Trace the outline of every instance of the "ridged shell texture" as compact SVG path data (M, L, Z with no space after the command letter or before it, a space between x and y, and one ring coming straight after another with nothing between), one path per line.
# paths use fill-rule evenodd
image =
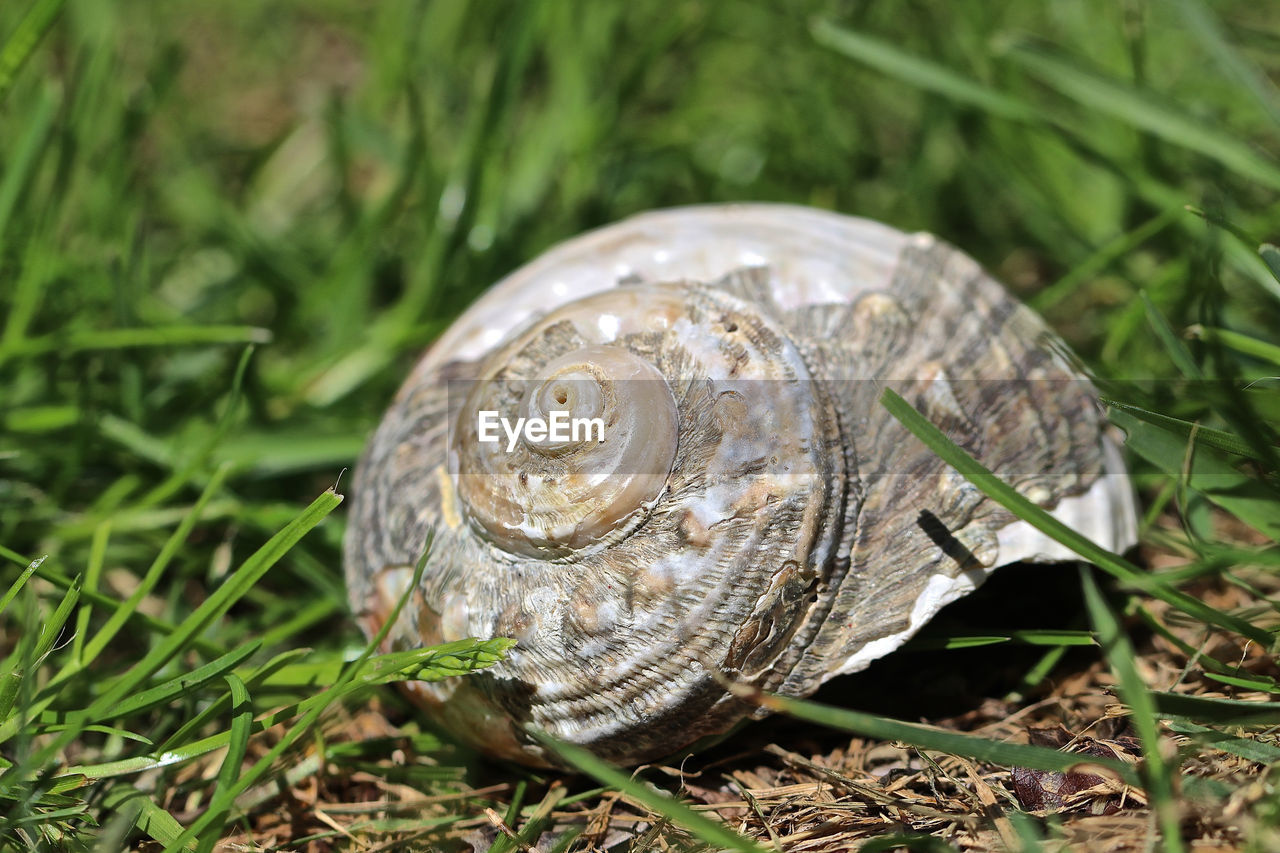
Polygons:
M724 205L650 212L560 244L493 287L425 354L397 396L358 466L345 566L353 605L366 631L375 632L406 588L429 531L436 533L423 578L388 638L394 649L471 637L510 636L519 644L498 667L464 679L415 686L414 694L448 729L492 754L533 764L555 761L525 730L531 725L623 764L651 760L726 730L755 709L728 694L726 680L805 696L834 675L856 671L900 645L947 603L971 590L1000 564L1069 560L1073 555L993 503L917 441L877 402L884 387L893 387L958 443L1030 498L1104 546L1123 549L1135 540L1135 511L1126 476L1091 385L1060 340L968 257L929 235L909 235L871 221L784 205ZM554 440L485 428L484 418L544 418L556 411L601 422L599 432Z

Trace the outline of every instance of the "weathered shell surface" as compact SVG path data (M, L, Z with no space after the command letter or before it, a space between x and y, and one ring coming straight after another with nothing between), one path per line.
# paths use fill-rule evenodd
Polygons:
M754 710L726 693L725 678L803 696L834 675L858 670L897 647L938 611L1002 564L1070 559L1072 555L992 503L905 431L876 401L885 386L894 387L956 441L1028 496L1103 546L1124 549L1136 539L1132 495L1091 386L1073 366L1060 340L966 256L929 235L908 235L877 223L799 207L754 204L684 208L647 213L560 244L492 288L439 339L405 383L358 466L346 553L348 587L364 628L372 633L403 593L429 530L437 533L423 580L388 638L399 649L474 636L512 636L520 642L506 661L481 675L417 688L417 696L449 729L493 754L535 764L554 760L524 730L527 723L623 764L649 760L726 729ZM553 449L476 444L476 412L541 406L554 389L556 399L606 414L607 440Z

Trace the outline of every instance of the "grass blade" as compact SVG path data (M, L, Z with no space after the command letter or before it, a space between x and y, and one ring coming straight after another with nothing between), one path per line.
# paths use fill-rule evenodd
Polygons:
M1154 577L1076 532L1024 497L956 445L892 389L885 389L880 402L911 432L937 455L953 467L987 496L1039 530L1122 581L1152 581ZM1248 622L1212 608L1198 599L1162 584L1150 583L1143 587L1152 595L1203 621L1245 636L1270 648L1274 639L1268 632Z
M1192 445L1189 461L1187 441L1161 427L1136 418L1126 411L1115 410L1110 413L1110 420L1125 432L1127 446L1178 482L1186 476L1186 484L1243 521L1274 540L1280 540L1280 519L1275 510L1276 495L1266 484L1241 473L1226 459L1210 448ZM1259 637L1254 637L1257 641L1266 643Z
M141 627L151 632L168 635L177 630L173 624L140 612L134 611L133 620ZM74 580L45 564L45 558L41 558L37 563L37 576L64 590L70 588ZM90 590L86 587L81 589L81 598L98 606L113 611L122 606L122 602L108 595ZM196 639L193 644L195 649L206 656L215 656L226 652L222 648L206 640ZM12 553L5 555L7 550L0 546L0 555L18 557ZM20 562L27 563L25 559L18 558Z
M1239 87L1248 92L1274 123L1280 124L1280 97L1271 81L1233 45L1229 42L1215 15L1201 0L1173 0L1187 25L1186 31L1195 37L1223 70Z
M1211 745L1216 748L1262 764L1280 764L1280 747L1256 739L1237 737L1212 728L1182 721L1174 721L1168 725L1173 732L1189 735L1199 743Z
M264 574L292 547L341 503L342 498L330 489L314 500L301 515L273 537L248 559L182 624L170 635L164 638L149 654L118 681L111 691L105 694L91 706L89 714L102 713L134 690L147 678L184 649L193 638L224 613L259 581Z
M363 679L370 683L386 683L397 680L435 681L463 675L492 665L502 659L507 651L515 645L515 641L507 638L495 638L487 640L466 639L423 649L410 649L371 657L363 668ZM329 660L285 665L260 681L262 687L299 687L336 683L349 663L336 657Z
M195 733L203 730L209 721L222 714L230 707L231 698L229 693L224 693L180 727L153 752L160 754L168 753L181 744L188 743ZM292 660L309 655L313 650L297 648L282 652L248 673L238 673L248 688L255 688L267 677Z
M193 506L162 547L156 557L126 601L109 616L106 623L86 645L80 660L87 665L97 658L159 581L171 561L202 517L203 511L209 502L220 490L229 472L229 467L223 467L215 472ZM74 660L70 666L76 666L78 662Z
M742 836L723 824L710 819L664 792L659 791L632 777L581 747L560 741L543 732L529 728L530 734L569 765L605 785L620 791L629 798L687 830L706 843L713 845L718 849L740 851L744 853L764 853L764 849L751 840Z
M137 714L174 700L224 675L230 675L230 671L257 652L262 645L255 642L239 647L218 658L179 676L130 696L119 703L110 711L110 717L117 718Z
M1219 682L1247 690L1271 693L1280 693L1280 686L1275 679L1264 676L1240 676L1223 674L1205 673L1205 677Z
M76 738L83 727L93 721L108 719L114 707L143 684L152 675L193 643L197 635L223 614L259 580L285 553L341 503L342 498L330 489L320 496L292 522L268 541L199 606L191 616L157 644L141 661L110 682L110 686L87 708L67 715L68 728L31 754L26 760L0 772L0 787L14 778L25 778L28 766L43 766Z
M1003 118L1019 121L1037 121L1039 114L1021 102L928 59L911 54L878 39L840 27L824 19L816 19L811 24L810 31L815 41L843 55L866 64L883 73L916 87L942 96L956 103L968 105Z
M175 844L181 833L182 827L169 813L157 805L143 792L135 788L124 786L117 786L110 789L103 802L103 806L107 811L126 815L133 811L137 813L132 819L135 826L155 841L163 845L166 851L175 849ZM193 845L187 844L181 849L191 849Z
M1161 428L1168 432L1188 439L1194 434L1196 440L1199 444L1250 458L1261 459L1252 446L1232 433L1166 415L1137 406L1105 398L1101 401L1111 409L1124 411L1141 420Z
M1028 744L1005 743L919 724L901 721L853 710L828 706L811 701L773 695L742 685L730 685L730 689L740 697L776 711L810 722L872 738L903 741L922 749L929 749L1011 767L1015 766L1050 771L1065 771L1084 763L1106 768L1130 785L1140 785L1139 778L1131 766L1120 761L1069 754L1045 747Z
M36 0L0 50L0 101L4 100L12 86L17 74L52 25L62 8L65 0Z
M364 667L396 621L399 613L420 581L428 558L433 537L433 532L428 537L412 578L397 602L386 622L366 646L361 656L345 669L337 681L317 696L299 705L299 711L305 704L310 706L272 748L231 784L220 788L213 797L208 810L179 837L179 841L201 837L232 804L237 796L254 784L268 772L280 756L312 728L322 712L331 704L356 688L362 688L366 684L356 680L367 676ZM393 653L382 657L399 661L409 661L408 666L422 668L418 663L419 658L435 653L436 649L429 648ZM509 648L513 641L498 637L497 642ZM486 644L473 641L463 641L479 647ZM447 666L454 663L446 653Z
M245 683L232 673L226 676L232 702L232 719L228 749L218 773L214 794L214 800L231 802L232 798L219 795L232 788L240 774L252 728L253 710ZM203 853L213 850L221 835L227 811L211 816L209 829L203 835L197 849Z
M1258 253L1277 282L1280 282L1280 248L1270 243L1264 243L1258 248Z
M1211 343L1216 343L1246 355L1268 362L1272 365L1280 367L1280 346L1263 341L1248 335L1224 329L1194 325L1187 329L1188 335Z
M10 586L3 597L0 597L0 614L4 613L13 600L44 561L47 557L43 556L29 562L27 566Z
M47 89L42 92L42 96L12 156L5 164L6 168L0 181L0 248L6 244L5 236L9 221L20 196L30 182L40 158L48 149L47 138L52 125L57 101ZM4 331L5 342L20 335L28 311L17 311L6 320ZM3 100L3 70L0 70L0 100ZM4 57L0 54L0 66Z
M1272 727L1280 717L1280 702L1234 700L1212 697L1203 697L1163 692L1157 692L1152 695L1162 715L1180 717L1195 721L1234 725L1256 724Z
M1187 115L1151 92L1139 90L1123 82L1086 67L1081 62L1042 45L1025 42L1013 45L1010 57L1048 85L1084 106L1099 111L1156 136L1174 145L1194 151L1216 160L1243 177L1274 190L1280 189L1280 166L1212 123Z
M1054 630L1026 630L1012 632L1002 635L956 635L935 639L926 639L914 638L905 645L904 649L918 650L931 649L956 650L1012 642L1026 645L1055 647L1097 645L1091 633L1086 631Z
M73 580L73 585L65 592L53 614L44 621L40 628L39 638L35 646L34 657L38 662L50 653L59 637L79 598L82 580L80 575Z
M1204 379L1204 375L1184 343L1179 338L1145 290L1141 294L1148 321L1173 363L1185 377L1200 380Z
M263 344L271 342L271 331L261 327L221 325L203 325L181 326L176 325L151 328L133 328L75 331L25 339L7 344L5 356L30 356L54 352L64 355L88 351L164 347L182 347L210 345Z
M493 664L499 659L499 650L509 648L512 642L504 637L486 641L462 640L444 646L393 653L399 669L394 668L380 656L370 659L368 672L359 672L349 679L292 704L273 709L252 722L254 734L301 716L312 719L335 702L377 685L415 678L422 671L424 663L439 655L472 663L441 671L441 678L462 675ZM186 742L184 737L174 736L150 754L107 764L69 766L65 772L67 776L97 778L130 774L185 762L225 747L230 743L230 732L221 732L199 740ZM196 729L192 726L183 728L182 734L189 734ZM473 650L474 654L461 652L464 644ZM207 710L197 719L207 720L210 715Z
M1107 606L1088 569L1082 566L1080 573L1087 608L1110 667L1117 678L1120 695L1130 710L1130 718L1138 735L1146 762L1143 775L1161 826L1165 849L1175 853L1182 849L1177 803L1174 797L1173 775L1177 768L1166 763L1162 753L1155 705L1137 671L1134 652L1114 615Z
M96 592L105 561L106 550L111 531L110 521L104 521L95 528L91 541L89 558L82 592L92 593ZM89 630L89 623L92 611L92 601L87 595L77 614L75 633L73 637L70 659L73 667L77 670L81 670L86 662L84 656L84 642Z
M79 597L81 577L77 576L52 615L43 621L33 644L28 633L21 635L16 647L0 664L0 720L4 721L3 733L15 732L34 711L38 710L30 700L35 682L33 672L38 669L40 662L50 653ZM18 714L10 716L15 704L24 685L28 692ZM35 602L33 597L32 613L28 617L28 628L33 627ZM8 738L0 734L0 743Z
M1119 235L1096 251L1052 284L1042 290L1030 300L1030 305L1038 312L1045 313L1073 293L1083 284L1099 275L1118 259L1128 256L1137 248L1158 234L1184 214L1183 207L1171 207L1135 228Z

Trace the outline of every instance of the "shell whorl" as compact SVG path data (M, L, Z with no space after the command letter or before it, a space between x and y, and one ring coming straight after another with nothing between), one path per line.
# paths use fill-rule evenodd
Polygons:
M725 677L798 696L895 648L940 608L1003 563L1067 556L936 460L875 402L885 382L893 385L965 447L1032 498L1079 523L1102 544L1122 548L1133 540L1133 505L1089 386L1042 323L963 255L930 237L911 237L875 223L800 208L745 204L650 213L563 243L497 285L451 328L416 367L375 435L358 469L345 564L352 598L367 630L375 629L404 591L428 528L437 535L421 584L389 637L396 648L474 636L513 636L520 644L500 666L464 681L421 686L418 695L448 727L492 753L535 764L552 760L522 730L529 723L622 763L652 759L727 728L751 712L721 687ZM605 440L478 442L480 412L528 417L558 408L603 419Z
M510 552L549 558L568 556L606 539L654 503L663 489L677 450L677 407L670 388L655 365L623 347L586 344L554 358L528 379L506 367L510 360L498 358L504 366L498 374L476 383L457 421L451 447L460 502L466 514L495 544ZM568 422L599 420L598 438L585 429L544 434L538 441L513 432L500 436L494 428L480 441L481 413L515 412L519 419L553 421L559 411Z

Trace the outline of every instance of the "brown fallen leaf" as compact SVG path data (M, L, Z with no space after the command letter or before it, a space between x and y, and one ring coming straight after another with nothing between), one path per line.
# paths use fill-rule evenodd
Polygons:
M1011 773L1015 795L1024 810L1060 811L1079 808L1093 815L1108 815L1119 811L1128 789L1114 780L1085 770L1051 771L1014 767ZM1059 726L1039 729L1027 729L1030 743L1061 749L1070 746L1069 753L1133 762L1137 760L1137 744L1133 739L1124 737L1103 741L1085 737L1073 738L1071 733Z

